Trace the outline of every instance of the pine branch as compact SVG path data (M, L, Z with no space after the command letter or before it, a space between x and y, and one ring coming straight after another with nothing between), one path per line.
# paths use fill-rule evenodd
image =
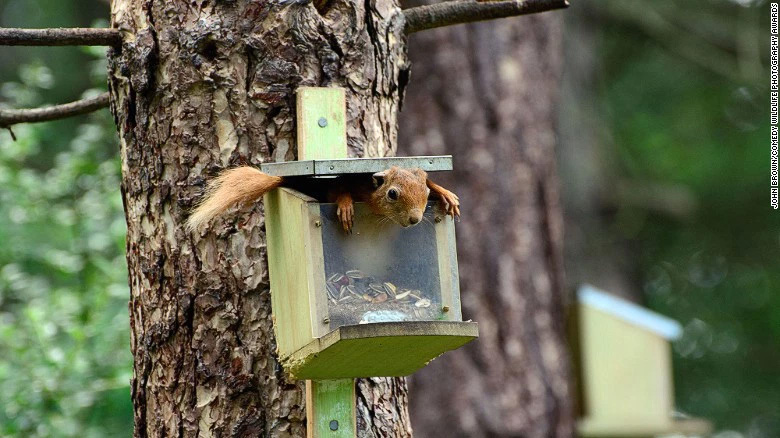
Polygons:
M8 128L13 125L19 123L31 123L55 120L85 114L107 107L109 104L109 93L107 92L98 96L65 104L41 108L8 110L0 109L0 128Z
M73 45L96 46L119 46L121 42L121 37L118 29L104 28L60 28L38 29L0 28L0 46L64 46Z
M455 0L441 3L410 8L403 11L406 21L405 33L409 34L424 30L458 24L543 12L556 9L566 8L569 4L568 0L530 0L520 1L514 0L494 1Z

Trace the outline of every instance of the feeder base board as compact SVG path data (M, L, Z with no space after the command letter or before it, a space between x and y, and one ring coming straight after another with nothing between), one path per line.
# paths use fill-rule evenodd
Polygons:
M679 419L669 419L658 424L650 424L646 421L632 421L628 419L601 419L585 418L578 425L579 435L585 438L651 438L667 436L708 436L712 430L712 426L709 421L697 418Z
M313 380L368 377L393 377L410 375L444 352L456 349L478 337L478 324L473 322L437 321L409 321L366 324L342 326L313 341L282 360L282 365L293 379L309 379Z

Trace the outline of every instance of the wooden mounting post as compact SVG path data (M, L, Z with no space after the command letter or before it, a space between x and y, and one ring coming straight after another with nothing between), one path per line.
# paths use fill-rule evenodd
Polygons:
M307 438L322 438L326 437L341 438L349 438L356 437L356 406L355 383L354 379L339 379L335 380L306 380L306 389Z
M299 160L347 158L345 95L344 88L334 88L300 87L297 91L296 101L297 111L297 144ZM306 381L307 438L349 438L356 437L356 403L354 379L340 379L336 380ZM320 321L312 321L313 328Z
M296 98L297 140L298 160L331 159L347 158L345 94L344 89L337 88L301 87L297 89Z

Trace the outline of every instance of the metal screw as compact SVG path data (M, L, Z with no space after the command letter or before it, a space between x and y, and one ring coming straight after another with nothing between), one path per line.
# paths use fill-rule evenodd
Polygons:
M323 324L329 324L330 320L329 321L329 317L325 317L324 319L323 317Z
M314 223L315 226L317 227L321 227L322 225L321 221L320 220L316 220Z
M320 117L318 121L318 125L323 128L327 126L327 119L324 117Z
M334 170L334 166L331 165L329 168L331 171Z
M431 164L433 164L433 160L429 160L429 164L433 165Z
M440 216L436 216L434 219L434 220L436 223L440 223L442 221L442 217Z
M450 310L449 306L443 306L442 309L442 311L446 313L447 312Z
M331 420L329 423L329 427L331 431L335 431L338 430L339 426L339 424L337 420Z

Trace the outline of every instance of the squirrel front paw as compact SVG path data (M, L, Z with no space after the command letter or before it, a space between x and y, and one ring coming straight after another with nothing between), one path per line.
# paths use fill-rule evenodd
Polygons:
M353 225L354 215L353 201L352 201L351 197L340 197L337 201L337 216L339 221L343 227L344 231L351 234Z
M444 211L449 215L453 216L453 218L459 218L460 214L459 205L459 200L458 196L451 192L445 189L444 189L438 194L443 204Z

